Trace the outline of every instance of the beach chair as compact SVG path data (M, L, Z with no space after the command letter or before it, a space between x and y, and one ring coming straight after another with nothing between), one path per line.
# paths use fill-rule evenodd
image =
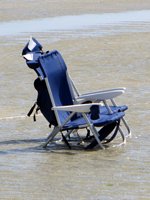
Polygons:
M85 148L93 148L98 144L101 148L105 148L103 144L112 141L118 132L122 135L123 142L125 144L126 138L123 132L120 127L120 120L124 120L123 121L129 133L130 131L128 126L123 118L125 114L124 111L127 110L127 106L117 106L113 100L115 97L124 93L126 89L121 88L96 92L80 95L68 74L66 65L62 57L58 51L53 51L45 53L41 51L35 51L31 50L25 54L23 53L29 67L35 70L37 74L40 78L35 81L35 87L38 91L43 100L39 101L41 105L39 106L41 111L50 124L54 126L53 130L47 138L45 143L42 147L46 147L50 142L54 140L55 136L61 133L63 139L66 144L70 149L70 145L67 139L68 137L70 141L70 135L75 132L78 134L78 130L82 129L86 129L90 130L94 138ZM107 140L107 136L115 129L113 135ZM107 100L110 100L112 104L111 106L108 105ZM35 48L35 43L34 45L29 45ZM96 130L100 128L98 127L103 127L99 130ZM81 140L81 136L77 138ZM36 40L33 41L36 43ZM103 102L103 105L100 103Z

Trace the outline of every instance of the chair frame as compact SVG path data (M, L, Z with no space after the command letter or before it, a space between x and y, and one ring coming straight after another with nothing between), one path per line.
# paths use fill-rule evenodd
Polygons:
M123 87L106 90L98 91L84 94L80 94L75 85L73 81L69 75L67 71L66 72L67 80L69 88L73 102L73 105L61 106L56 106L48 79L44 74L39 74L42 73L35 70L41 80L45 80L46 85L48 92L50 98L52 103L52 110L54 110L54 114L55 114L58 125L54 127L52 131L48 136L45 143L42 145L45 149L47 147L48 143L50 143L59 132L63 132L64 130L64 126L76 113L80 113L82 115L86 122L86 124L79 126L79 130L81 128L85 128L89 127L92 133L101 149L105 149L104 143L100 141L98 132L94 125L93 124L87 116L87 113L89 113L91 106L95 105L98 106L105 106L107 110L109 115L113 114L115 112L111 109L111 105L112 106L117 108L118 107L114 99L116 97L125 93L126 88ZM27 55L23 55L24 58L32 63L33 60L34 61L33 54L35 53L36 56L36 51L34 52L34 48L35 50L39 49L41 51L37 51L40 57L40 52L42 52L42 46L34 39L30 38L29 44L25 46L25 51L27 47L30 50L28 54L28 50L26 54ZM118 130L121 136L123 141L119 145L127 143L126 142L126 137L131 136L131 132L129 126L123 116L121 120L127 132L125 135L123 131L119 126ZM61 123L58 112L59 110L63 111L67 111L71 112L71 113L65 121L65 122ZM68 133L64 136L70 136L70 134L74 132L75 129L70 129L72 130L68 130ZM63 58L62 60L59 56L59 61L61 64L65 64ZM29 47L30 42L31 43L33 47L31 50ZM42 66L38 66L40 67L38 68L42 70ZM89 101L92 103L83 103L86 102ZM33 62L33 66L35 63Z
M125 92L125 88L119 88L108 90L101 91L80 95L72 80L68 74L68 72L66 72L67 74L69 87L71 91L72 97L74 100L74 105L68 106L56 106L55 103L47 77L43 79L45 79L46 84L50 98L52 102L53 107L52 108L54 111L58 124L49 135L46 140L46 142L42 145L45 149L47 146L59 132L63 131L63 126L72 118L75 113L81 113L84 119L86 120L87 124L84 126L78 128L85 128L89 127L89 128L93 134L101 149L105 149L105 147L98 137L99 136L97 131L86 115L90 110L91 105L97 105L102 106L101 101L105 105L107 109L109 114L112 114L113 112L107 102L107 100L110 100L113 106L117 106L114 100L112 99L124 93ZM122 138L122 142L118 145L126 144L126 138L127 136L131 135L131 131L124 118L121 118L122 121L126 128L128 133L126 137L124 133L123 133L122 129L119 126L119 132ZM63 124L61 124L57 110L71 111L72 112L70 115ZM94 103L85 104L81 103L88 100L92 100L93 102ZM71 130L70 131L66 136L70 135L73 131L75 129ZM97 103L98 99L99 103ZM96 98L96 102L95 101Z
M114 99L116 97L124 93L125 93L126 89L125 87L115 88L107 90L103 90L90 93L82 94L81 95L75 86L75 85L70 76L69 79L69 85L73 86L69 88L73 88L75 92L75 93L71 92L74 94L76 94L76 98L74 95L75 101L75 102L80 103L87 101L98 102L103 102L107 109L110 114L113 113L113 112L109 104L108 105L108 100L110 101L111 105L117 107L117 105ZM129 126L124 118L124 117L121 119L127 131L125 137L131 137L131 131L129 127Z

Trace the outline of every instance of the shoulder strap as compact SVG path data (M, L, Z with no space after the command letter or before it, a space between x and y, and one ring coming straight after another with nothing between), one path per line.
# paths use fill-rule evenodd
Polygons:
M29 111L27 115L29 117L30 117L34 110L37 104L37 103L36 101Z
M36 101L29 111L27 115L29 118L35 109L35 111L33 116L33 120L36 121L36 115L40 109L38 105L37 106L37 102Z

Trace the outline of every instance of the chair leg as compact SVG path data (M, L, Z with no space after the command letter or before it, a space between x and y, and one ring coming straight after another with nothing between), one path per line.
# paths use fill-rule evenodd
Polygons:
M72 129L74 130L69 130L65 136L66 137L72 138L70 136L70 134L73 134L77 136L78 138L78 142L81 143L83 142L83 140L81 136L79 134L77 129Z
M125 119L123 118L122 117L122 121L127 130L127 132L128 132L126 137L131 137L131 131Z
M123 144L126 144L126 138L121 128L119 127L118 131L120 132L123 142L119 145Z
M113 145L113 147L116 147L126 144L126 138L124 134L123 133L122 129L119 127L118 131L120 132L123 142L119 143L121 144Z
M83 114L84 119L87 121L87 125L88 124L90 129L93 134L101 149L105 149L105 148L101 142L99 138L99 135L96 129L93 124L91 124L87 116L85 115L87 114Z
M69 130L65 135L66 138L71 136L69 135L75 130Z
M60 128L58 127L54 127L53 131L50 133L46 140L46 142L41 146L44 148L46 148L49 142L52 141L52 140L60 130Z
M126 137L131 137L131 131L127 123L123 117L122 120L122 121L124 125L127 130L128 133ZM117 106L117 105L114 100L115 99L112 99L110 100L113 106Z

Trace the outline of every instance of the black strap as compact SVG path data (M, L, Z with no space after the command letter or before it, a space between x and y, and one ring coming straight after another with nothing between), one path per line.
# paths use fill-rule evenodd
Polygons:
M36 114L37 116L39 109L40 111L40 107L36 104L38 103L36 101L29 111L27 115L29 117L30 117L34 110L35 110L33 117L33 120L35 123L36 119ZM36 108L36 110L34 109ZM38 107L36 107L36 106L37 106Z
M114 129L116 127L115 131L111 138L107 140L103 143L107 143L113 140L115 137L118 131L120 123L120 119L119 122L117 121L107 125L102 128L98 131L99 135L100 142L101 141L105 140L105 139ZM98 143L96 139L94 138L92 141L85 149L91 149L95 147Z
M91 118L92 120L96 120L99 119L100 110L98 109L101 108L97 105L94 105L90 107L91 114Z
M71 147L65 136L64 136L62 132L61 131L62 137L65 143L68 147L70 150L71 148Z
M37 103L36 101L29 111L27 115L27 116L31 117L30 116L33 112L37 104Z
M86 130L87 128L87 133L85 139L84 137L83 141L88 141L92 139L93 138L94 138L93 134L91 137L90 132L90 131L87 127Z
M120 120L115 123L117 123L116 128L113 135L108 139L106 139L106 141L102 144L106 144L112 141L116 136L119 129L120 124Z

